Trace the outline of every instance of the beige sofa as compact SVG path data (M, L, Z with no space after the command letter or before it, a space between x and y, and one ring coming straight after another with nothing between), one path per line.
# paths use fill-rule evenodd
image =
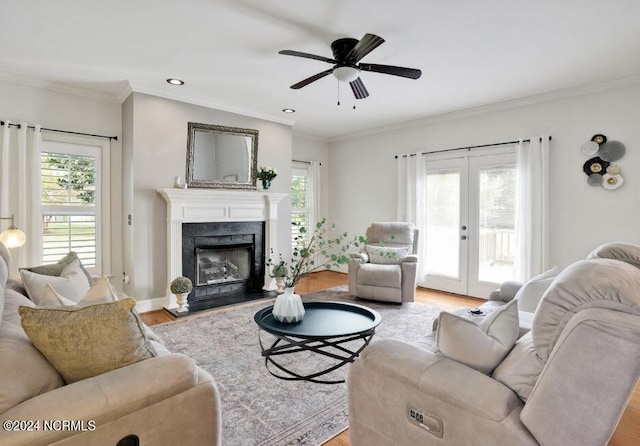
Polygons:
M640 247L631 247L631 254L618 244L613 249L599 248L587 259L569 266L553 280L534 313L532 329L513 343L518 334L517 301L499 307L495 310L510 317L501 319L503 326L495 328L497 318L476 325L459 316L441 312L434 352L413 344L390 339L372 342L351 367L348 378L350 445L355 446L404 445L532 445L599 446L607 444L640 376L640 268ZM473 337L457 344L446 338L455 331L443 331L444 326L475 330ZM495 365L486 365L487 356L497 359ZM484 337L488 338L475 346L476 340Z
M144 331L158 356L102 374L66 385L56 370L32 344L22 327L18 310L20 306L35 307L26 296L20 282L7 277L11 267L9 251L0 242L0 421L4 424L0 434L0 445L137 445L218 445L221 441L221 414L219 394L212 377L194 364L188 356L168 352L149 328L144 325Z

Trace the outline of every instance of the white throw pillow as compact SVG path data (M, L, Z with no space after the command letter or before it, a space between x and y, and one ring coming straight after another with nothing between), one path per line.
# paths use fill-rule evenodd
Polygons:
M537 307L542 297L560 271L557 266L553 266L551 269L531 279L522 286L513 299L518 300L519 310L531 313L535 313Z
M409 247L390 247L371 245L365 245L365 250L369 257L369 262L376 264L397 264L401 262L403 258L410 254L411 248Z
M87 292L90 287L89 282L80 265L80 261L74 261L63 269L60 277L38 274L25 269L20 270L23 283L29 297L37 306L45 306L43 295L44 296L47 284L50 284L53 289L58 293L75 302L79 301Z
M117 294L106 277L103 276L96 280L87 293L77 302L64 296L59 293L49 284L47 284L43 298L43 302L42 306L86 306L101 303L113 302L118 300Z
M519 325L517 301L513 300L507 304L498 308L484 317L481 321L446 312L440 312L436 336L437 348L444 356L464 364L486 374L490 374L509 352L517 340L519 332Z

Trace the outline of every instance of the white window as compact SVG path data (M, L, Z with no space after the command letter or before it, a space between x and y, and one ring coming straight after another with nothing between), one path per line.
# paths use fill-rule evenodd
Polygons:
M41 147L41 189L42 263L54 263L70 251L76 252L86 268L94 274L108 274L104 267L109 265L108 233L109 212L108 193L109 173L108 166L109 142L65 135L51 135L43 139Z
M300 235L299 228L302 227L306 228L308 231L305 236L314 229L309 227L312 223L311 188L310 174L309 169L310 165L307 163L297 162L293 161L291 188L292 212L292 247L295 248L296 244L296 238Z

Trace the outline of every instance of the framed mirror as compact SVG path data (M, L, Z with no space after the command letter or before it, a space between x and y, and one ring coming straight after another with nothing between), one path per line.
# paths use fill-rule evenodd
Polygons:
M257 172L258 130L213 125L189 122L188 127L186 180L188 188L224 188L255 189Z

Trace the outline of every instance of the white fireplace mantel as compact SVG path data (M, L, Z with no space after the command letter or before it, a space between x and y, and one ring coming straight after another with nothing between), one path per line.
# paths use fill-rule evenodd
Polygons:
M287 194L264 191L244 190L194 189L165 188L157 190L167 202L167 296L170 296L169 285L174 278L182 275L182 223L265 221L265 253L270 252L271 248L277 249L277 232L278 204ZM265 270L264 288L268 290L272 289L272 280Z

